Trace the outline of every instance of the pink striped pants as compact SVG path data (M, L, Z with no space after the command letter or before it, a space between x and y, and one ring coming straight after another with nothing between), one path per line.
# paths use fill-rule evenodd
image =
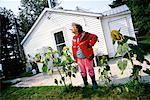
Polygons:
M91 77L95 75L93 65L93 60L89 60L88 58L83 59L77 58L77 60L79 71L80 72L82 77L83 77L87 76L87 72L86 72L87 70L90 77Z

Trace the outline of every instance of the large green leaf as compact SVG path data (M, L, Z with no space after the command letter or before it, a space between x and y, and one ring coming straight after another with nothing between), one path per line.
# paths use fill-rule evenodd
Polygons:
M48 67L45 63L42 68L42 71L46 73L48 72Z
M119 69L122 71L121 75L122 73L123 75L123 71L126 69L127 65L127 60L122 60L124 61L119 60L117 64Z
M61 65L61 59L59 58L54 58L53 61L54 66L56 67L60 67Z
M47 52L46 54L45 52L45 57L48 61L50 58L51 52Z
M118 45L117 49L117 53L120 55L124 56L129 50L128 44L126 43L122 44L124 45Z
M38 53L35 55L35 59L38 63L41 59L41 57L40 53Z
M69 64L73 63L74 60L69 56L68 55L67 60Z
M106 64L107 64L107 57L106 56L102 56L98 64L98 65L102 67L103 66Z

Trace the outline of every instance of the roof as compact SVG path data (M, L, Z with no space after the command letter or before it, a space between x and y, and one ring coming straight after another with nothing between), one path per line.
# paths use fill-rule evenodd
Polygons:
M122 6L117 7L102 13L97 13L84 11L70 10L59 9L55 9L45 8L40 15L32 27L22 41L21 44L22 45L26 40L32 32L42 18L46 12L51 12L64 13L78 15L90 16L97 17L109 16L123 12L129 11L129 9L126 5L122 5Z
M124 12L129 11L130 11L128 7L126 6L128 5L121 5L123 6L116 7L110 10L106 11L102 13L104 16L108 16L113 15Z

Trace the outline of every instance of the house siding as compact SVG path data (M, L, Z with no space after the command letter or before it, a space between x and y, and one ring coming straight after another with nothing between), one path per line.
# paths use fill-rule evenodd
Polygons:
M30 34L29 36L23 45L26 54L29 53L35 55L36 51L36 49L40 48L44 46L50 46L56 50L56 45L54 35L54 33L61 31L63 31L63 33L66 45L71 49L73 33L70 30L72 21L78 23L82 25L84 30L97 35L99 39L99 40L94 47L95 54L103 54L107 55L108 54L103 31L102 32L101 20L96 17L85 16L81 15L76 15L70 14L58 13L46 12L44 16L42 18L38 24L34 29L32 32L31 36Z

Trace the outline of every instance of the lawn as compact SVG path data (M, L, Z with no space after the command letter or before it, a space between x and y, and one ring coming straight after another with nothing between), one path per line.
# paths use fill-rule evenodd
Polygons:
M142 48L142 49L145 53L145 55L150 54L150 36L140 36L142 37L137 37L139 47Z
M132 100L146 100L150 99L150 83L144 83L146 84L141 84L135 88L130 84L120 85L114 86L116 85L108 86L99 86L99 88L95 91L92 90L91 86L87 87L88 88L76 87L68 87L68 90L64 89L66 88L62 86L51 86L37 87L21 88L13 87L9 87L1 91L1 96L0 100L57 100L55 99L64 100L69 99L82 100L80 99L89 100L100 100L98 99L107 100L112 100L116 99L121 100Z

